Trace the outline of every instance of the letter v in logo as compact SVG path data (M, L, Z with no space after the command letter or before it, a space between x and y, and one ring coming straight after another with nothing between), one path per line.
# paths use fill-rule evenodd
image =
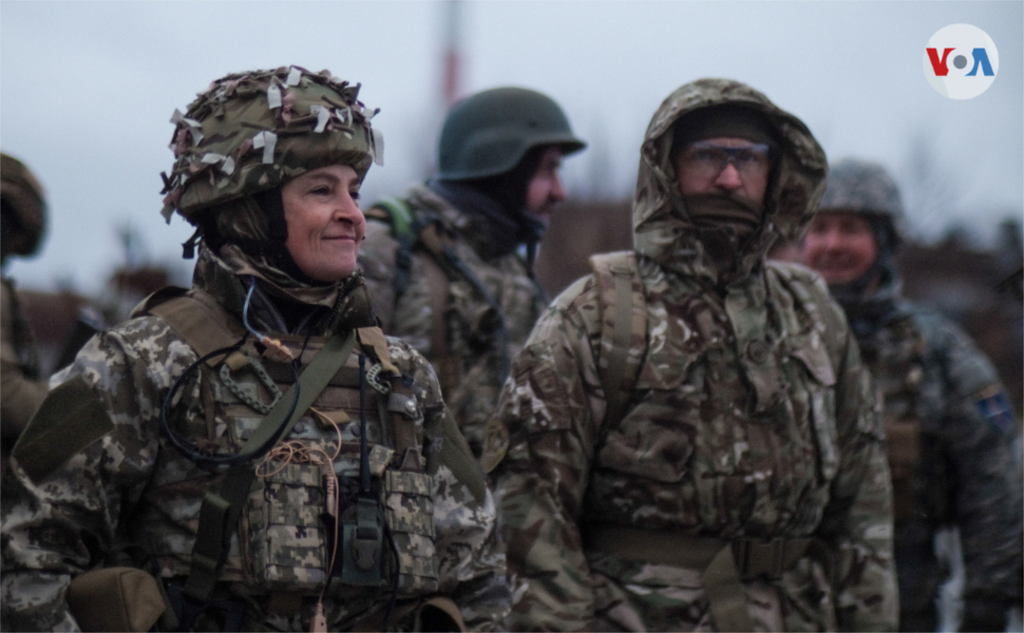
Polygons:
M948 71L947 60L949 53L956 49L954 48L944 48L942 56L940 61L936 48L926 48L929 60L936 76L948 76Z

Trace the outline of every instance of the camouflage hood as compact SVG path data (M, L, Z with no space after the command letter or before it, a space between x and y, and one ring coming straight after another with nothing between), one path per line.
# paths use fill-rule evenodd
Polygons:
M751 108L764 116L770 125L779 147L764 203L765 213L761 224L738 255L737 278L743 278L762 261L767 250L777 238L792 240L798 238L810 220L824 189L828 170L825 154L808 129L799 119L775 106L761 93L739 82L721 79L701 79L680 87L665 100L651 120L642 145L637 187L633 205L634 244L637 252L680 274L705 277L717 283L718 275L707 254L683 201L671 157L674 124L683 117L700 109L725 104L736 104Z

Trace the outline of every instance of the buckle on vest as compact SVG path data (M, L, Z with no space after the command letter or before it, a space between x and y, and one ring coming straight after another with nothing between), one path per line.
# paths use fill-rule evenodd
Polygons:
M743 579L750 579L762 575L772 579L780 577L786 569L786 540L781 538L776 538L766 541L759 541L752 539L742 539L735 542L733 547L736 565L740 574Z

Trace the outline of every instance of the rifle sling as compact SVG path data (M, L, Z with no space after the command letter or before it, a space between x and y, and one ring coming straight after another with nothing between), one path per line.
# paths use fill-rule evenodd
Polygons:
M255 470L251 464L237 464L230 467L220 491L208 491L203 499L195 542L192 553L190 572L184 590L186 595L203 605L212 597L220 569L226 559L231 535L235 529L255 475ZM308 409L349 357L355 344L356 334L354 330L345 338L335 334L301 374L297 385L292 385L240 450L239 454L251 454L273 437L283 438L287 436L297 419ZM296 387L299 391L297 405L291 410Z

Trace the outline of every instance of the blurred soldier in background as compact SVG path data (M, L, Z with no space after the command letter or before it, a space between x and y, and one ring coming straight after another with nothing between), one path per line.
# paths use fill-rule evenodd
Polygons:
M18 295L10 278L3 276L0 291L0 337L2 341L0 352L0 475L5 471L11 449L31 417L46 396L48 382L39 374L39 362L34 337L23 310L19 309ZM0 154L0 251L0 260L5 267L10 256L32 256L38 252L46 227L46 205L42 187L30 170L18 160L6 154Z
M936 631L938 590L949 570L936 556L933 539L939 527L958 526L966 571L962 631L1003 631L1008 609L1021 604L1022 508L1021 465L1012 448L1017 426L1009 401L990 362L953 322L904 299L894 256L902 239L903 209L895 182L879 164L848 159L833 165L826 192L804 240L804 262L821 273L845 311L866 362L883 396L888 458L893 482L895 514L895 553L900 592L900 629L906 631Z
M435 366L445 399L476 455L480 455L486 425L508 372L510 359L518 352L547 302L533 275L533 261L554 207L567 196L559 176L562 157L582 150L586 145L574 136L564 112L551 98L534 91L518 88L497 88L472 95L454 106L445 120L439 143L439 173L425 184L414 186L403 198L378 201L367 212L369 223L359 260L385 333L405 339Z
M446 409L430 364L407 345L380 333L356 261L366 221L356 202L361 182L383 144L355 87L324 72L287 67L229 75L214 82L175 121L172 145L176 161L165 182L164 218L177 212L198 228L185 253L201 238L192 289L163 288L138 307L132 318L93 337L68 368L53 376L53 388L13 449L2 509L2 629L10 630L146 631L159 622L160 630L238 631L421 630L494 629L504 619L509 603L503 552L497 536L495 504L477 463Z
M799 265L765 262L765 253L776 238L794 239L807 224L825 187L826 156L804 124L743 83L705 78L683 86L666 99L652 119L643 142L633 213L635 251L593 257L594 270L553 300L515 361L487 436L507 440L488 442L483 464L493 464L513 592L519 595L509 622L512 630L713 630L725 631L892 630L896 625L896 589L892 561L890 485L882 430L868 376L841 311L818 276Z

